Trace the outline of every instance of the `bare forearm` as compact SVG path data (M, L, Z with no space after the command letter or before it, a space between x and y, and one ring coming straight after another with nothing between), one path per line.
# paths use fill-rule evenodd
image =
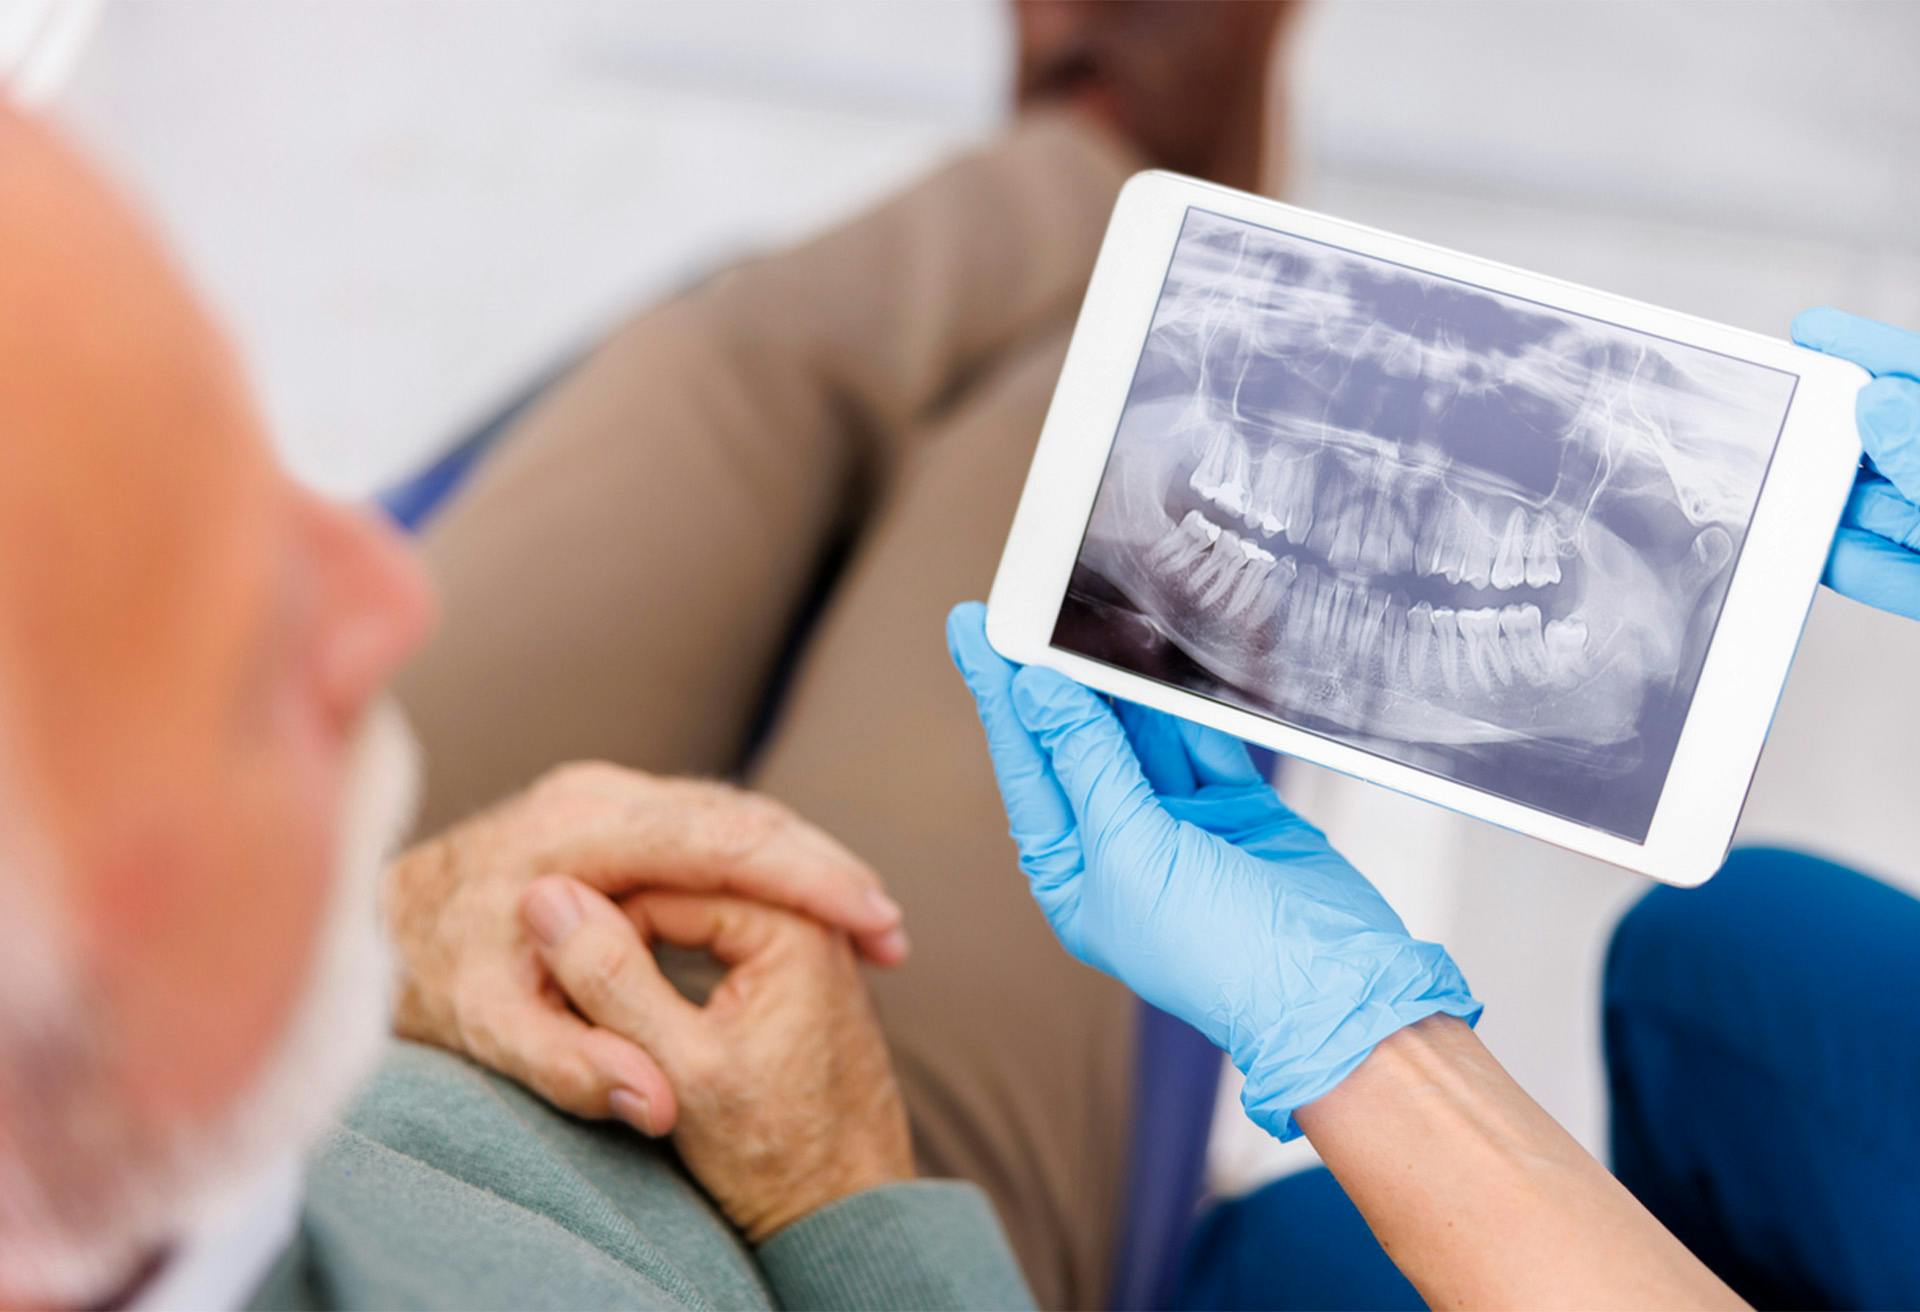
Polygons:
M1738 1297L1694 1257L1510 1077L1464 1022L1438 1015L1391 1036L1333 1092L1297 1113L1298 1122L1398 1266L1432 1307L1738 1307Z

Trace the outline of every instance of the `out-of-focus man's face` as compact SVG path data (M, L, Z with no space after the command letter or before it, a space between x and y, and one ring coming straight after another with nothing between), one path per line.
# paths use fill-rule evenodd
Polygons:
M234 359L150 238L56 140L0 105L0 422L7 458L0 479L0 796L17 823L0 822L0 874L15 906L35 909L33 942L0 936L0 1162L40 1172L38 1201L0 1187L0 1250L37 1206L85 1223L112 1163L50 1161L48 1116L91 1097L113 1104L92 1122L130 1158L150 1156L158 1190L170 1156L222 1138L217 1129L284 1075L289 1034L316 1023L315 981L361 950L329 948L373 924L370 904L334 913L342 815L356 742L383 683L423 636L430 610L421 575L386 529L296 488L272 460ZM38 1027L9 983L33 969L27 958L42 958L53 1012L87 1010ZM372 750L389 778L398 772L390 739Z

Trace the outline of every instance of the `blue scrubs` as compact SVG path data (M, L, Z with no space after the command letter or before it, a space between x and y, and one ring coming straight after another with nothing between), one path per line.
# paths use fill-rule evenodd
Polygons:
M1801 853L1745 848L1699 890L1655 889L1622 918L1607 959L1604 1024L1612 1103L1612 1148L1616 1174L1652 1212L1742 1296L1759 1307L1920 1307L1920 901L1857 872ZM1315 1169L1210 1210L1189 1246L1176 1305L1187 1308L1421 1308L1328 1173Z

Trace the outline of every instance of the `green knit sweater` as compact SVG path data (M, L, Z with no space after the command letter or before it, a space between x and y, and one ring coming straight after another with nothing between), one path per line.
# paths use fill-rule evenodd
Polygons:
M397 1043L377 1078L313 1158L298 1237L250 1301L258 1308L1024 1308L1032 1305L1001 1228L983 1195L966 1183L926 1181L886 1187L854 1195L791 1224L756 1249L746 1243L664 1149L619 1126L585 1123L560 1114L517 1086L438 1050Z

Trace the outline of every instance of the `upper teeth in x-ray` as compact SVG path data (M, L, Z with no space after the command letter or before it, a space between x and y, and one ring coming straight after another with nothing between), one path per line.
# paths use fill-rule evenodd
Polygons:
M1448 748L1507 743L1605 775L1631 772L1645 760L1649 707L1684 712L1792 384L1788 375L1194 210L1189 212L1098 496L1080 563L1122 595L1155 630L1247 704L1368 742Z

